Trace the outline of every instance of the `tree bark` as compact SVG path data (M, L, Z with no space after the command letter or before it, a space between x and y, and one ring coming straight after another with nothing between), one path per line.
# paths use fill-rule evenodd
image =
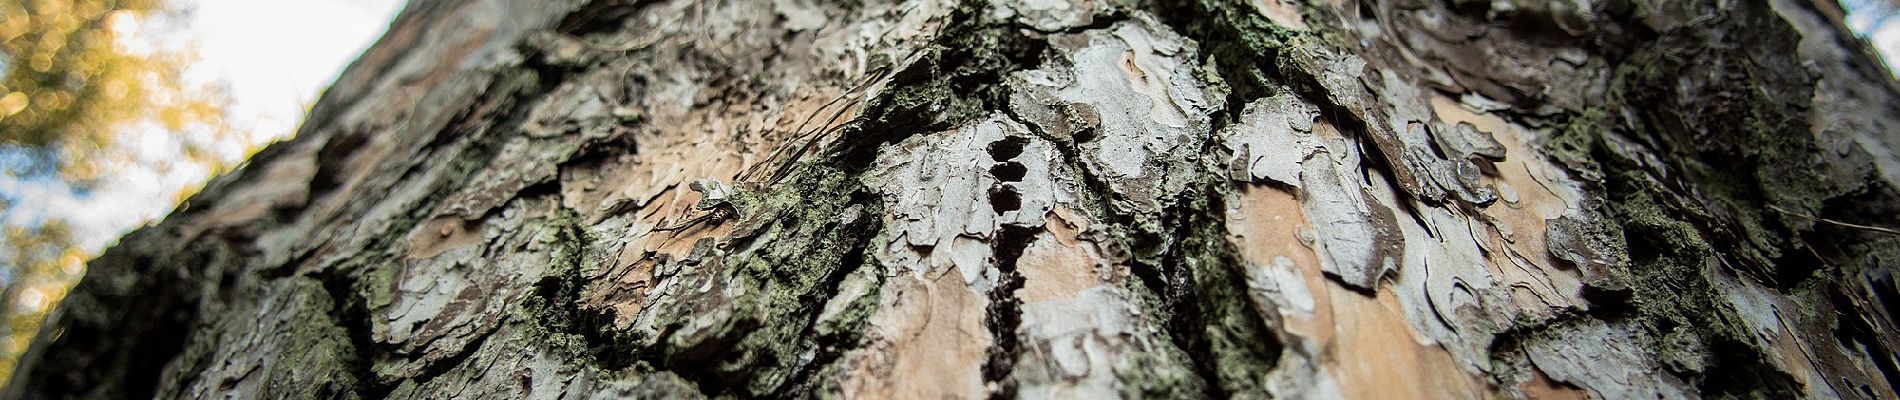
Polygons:
M578 1L416 0L320 100L295 138L272 146L205 189L163 222L134 232L100 257L51 319L13 377L6 398L454 398L747 397L1682 398L1740 396L1892 399L1897 397L1900 234L1894 231L1900 173L1900 98L1886 70L1843 27L1832 3L1796 0L1575 2L1196 0L1149 2L1071 0L747 1Z

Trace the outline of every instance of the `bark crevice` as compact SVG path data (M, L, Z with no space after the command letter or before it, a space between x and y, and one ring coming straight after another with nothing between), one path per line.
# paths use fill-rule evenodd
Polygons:
M370 319L372 315L357 287L360 281L348 272L332 270L325 273L312 274L312 278L319 281L332 302L332 313L330 317L347 332L350 350L347 356L351 374L356 385L352 390L359 398L370 399L386 398L395 387L394 382L388 382L376 373L376 367L379 357L387 352L382 346L378 346L373 338Z
M989 293L989 306L986 312L986 325L995 341L982 368L985 381L997 388L991 392L991 398L1015 398L1017 386L1011 376L1016 361L1023 351L1018 332L1022 319L1022 300L1015 295L1023 286L1023 276L1018 271L1018 262L1025 249L1036 237L1038 229L1005 224L998 232L994 240L996 265L1000 271L996 285Z

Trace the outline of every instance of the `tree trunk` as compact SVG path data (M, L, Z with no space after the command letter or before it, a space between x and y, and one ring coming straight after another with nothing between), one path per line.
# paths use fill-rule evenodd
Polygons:
M1505 1L1186 0L1156 3L1082 0L738 1L454 1L416 1L318 103L294 140L274 145L200 193L162 223L135 232L100 257L41 332L6 391L8 398L416 398L777 397L1690 398L1708 396L1897 398L1900 235L1895 232L1900 182L1900 100L1888 74L1844 28L1833 4L1800 0L1511 2Z

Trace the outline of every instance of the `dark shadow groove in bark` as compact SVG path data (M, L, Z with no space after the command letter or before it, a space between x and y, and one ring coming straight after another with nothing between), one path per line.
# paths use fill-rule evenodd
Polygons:
M1194 40L1200 48L1201 59L1197 61L1216 71L1223 80L1227 90L1226 109L1213 114L1215 132L1238 117L1245 106L1254 100L1270 96L1289 83L1272 68L1281 58L1280 48L1295 34L1275 25L1254 12L1251 4L1239 1L1213 0L1168 0L1150 4L1161 21L1183 35ZM1327 102L1323 94L1301 93L1310 103L1321 104Z
M1880 345L1880 329L1873 326L1872 321L1863 316L1852 316L1845 313L1836 313L1837 329L1833 332L1842 343L1854 343L1865 349L1874 361L1875 367L1888 382L1900 382L1900 361L1890 349ZM1829 300L1835 309L1853 309L1855 300L1838 290L1829 290ZM1870 395L1866 398L1874 398L1878 396ZM1860 388L1865 392L1871 392L1864 388Z
M523 299L523 308L540 334L549 336L550 341L587 364L611 371L620 371L632 366L640 355L639 346L645 338L637 332L617 328L612 313L608 310L584 307L581 297L588 280L582 273L586 265L596 258L590 254L591 237L574 222L573 210L563 209L544 229L555 229L553 237L557 244L547 276L535 282L532 294Z
M385 399L396 386L392 382L384 382L375 372L375 364L387 350L376 344L373 338L370 320L371 314L363 297L359 295L359 279L347 272L329 270L310 276L320 282L333 303L331 316L336 324L345 328L351 346L347 361L356 386L352 390L360 399ZM463 357L473 351L463 351ZM460 365L458 361L450 365Z
M821 383L817 374L826 367L834 364L850 349L859 344L863 334L861 327L850 327L825 334L820 331L820 312L812 312L805 331L801 335L813 343L815 352L811 361L803 364L772 392L769 398L817 398ZM876 267L875 262L868 256L871 240L858 241L851 247L840 265L849 268L840 268L827 276L819 291L813 293L815 298L825 295L836 295L847 277L861 269ZM851 204L871 204L880 200L866 191L857 191L852 194ZM828 299L816 299L821 303Z
M627 19L638 15L640 9L654 2L649 0L593 0L574 10L554 25L553 31L578 36L619 30Z
M1204 183L1204 190L1182 194L1193 197L1183 199L1170 213L1176 224L1176 235L1181 239L1180 246L1170 254L1172 269L1180 270L1186 285L1191 285L1195 312L1204 325L1198 327L1203 334L1200 339L1214 351L1206 353L1214 359L1197 359L1197 362L1211 363L1219 379L1212 381L1228 393L1242 396L1265 395L1265 384L1258 379L1276 366L1283 346L1256 310L1269 309L1260 307L1248 293L1245 276L1246 263L1240 259L1234 244L1229 240L1224 219L1225 200L1219 186L1227 183L1217 181Z
M863 332L858 329L843 329L828 335L820 332L819 311L830 297L837 294L842 284L851 274L874 265L869 256L871 239L882 225L871 221L849 221L858 225L844 224L833 227L847 234L849 242L833 244L844 246L841 259L811 291L801 293L798 297L807 314L806 321L797 338L812 347L813 355L811 360L796 366L788 378L780 382L764 397L785 398L797 393L803 397L816 397L819 383L816 373L837 361L849 347L857 344ZM848 193L844 208L875 208L881 199L862 187ZM868 219L868 214L861 214L861 218Z
M1229 398L1228 393L1223 390L1214 361L1205 358L1212 354L1202 338L1204 334L1198 302L1191 300L1193 288L1176 285L1175 281L1186 268L1168 268L1172 263L1153 257L1154 248L1172 240L1159 234L1140 232L1135 215L1116 206L1116 191L1110 183L1086 162L1078 143L1093 136L1094 128L1088 128L1089 135L1075 133L1075 142L1052 135L1035 124L1025 123L1032 133L1053 143L1058 155L1056 164L1065 166L1075 173L1082 187L1077 191L1079 205L1101 223L1095 227L1097 234L1091 240L1097 243L1110 261L1126 265L1138 284L1157 297L1160 303L1157 309L1162 316L1161 333L1192 362L1192 370L1204 384L1200 396L1208 398ZM1012 109L1004 108L1008 115L1018 122L1027 121ZM1168 395L1181 395L1181 393L1164 393Z
M1185 352L1193 364L1193 370L1205 383L1203 397L1215 399L1232 398L1233 393L1227 390L1219 374L1219 365L1213 357L1214 351L1210 342L1206 339L1204 313L1194 295L1191 273L1187 268L1163 268L1137 263L1137 276L1160 296L1162 303L1161 311L1167 316L1166 325L1168 336L1176 346Z
M187 339L192 334L189 330L201 318L196 312L201 299L194 290L202 285L191 281L200 277L190 272L179 274L159 272L148 276L156 275L154 285L132 292L127 298L128 302L148 306L126 312L150 315L150 324L119 331L102 331L98 334L116 337L131 332L137 339L129 342L125 350L132 352L122 366L125 370L124 382L126 398L145 398L153 396L160 385L160 379L167 364L184 351ZM206 261L209 244L200 244L160 265L202 267L212 266Z
M883 93L866 104L859 118L846 128L829 158L846 171L859 172L874 162L877 151L886 144L895 143L914 135L938 132L1008 106L1008 88L1002 84L1012 72L1038 68L1047 45L1044 39L1008 22L993 20L987 1L968 0L959 5L931 44L922 49L924 55L912 65L894 74Z
M1010 378L1016 360L1022 352L1018 329L1022 320L1021 299L1016 296L1016 291L1023 287L1024 281L1018 270L1018 262L1026 248L1036 237L1037 229L1004 224L994 239L995 248L994 253L999 272L997 285L990 291L986 323L995 342L989 351L987 360L983 367L983 375L986 383L996 383L996 389L991 392L991 399L1016 398L1017 384Z

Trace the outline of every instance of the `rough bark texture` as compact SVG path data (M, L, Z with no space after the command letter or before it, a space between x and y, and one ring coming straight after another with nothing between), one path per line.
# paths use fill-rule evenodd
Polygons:
M358 398L844 397L1631 398L1759 397L1896 398L1900 236L1867 225L1894 225L1900 181L1900 104L1893 82L1840 27L1832 6L1795 0L1681 1L1279 1L910 0L902 2L417 0L324 97L294 140L269 147L238 172L221 178L164 222L134 233L96 260L14 375L7 398L277 397Z

